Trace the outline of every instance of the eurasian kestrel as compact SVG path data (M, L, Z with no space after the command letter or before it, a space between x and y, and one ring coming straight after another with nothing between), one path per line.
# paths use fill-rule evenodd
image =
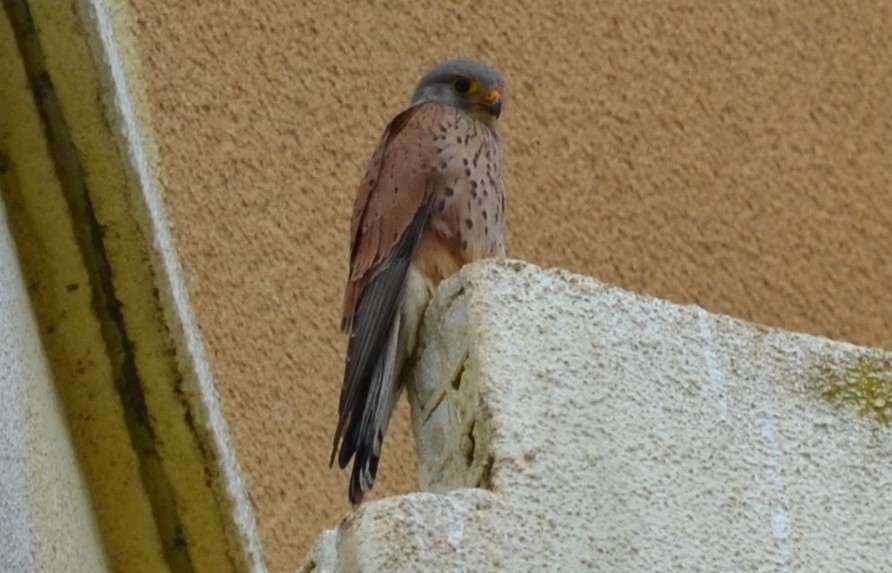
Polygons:
M396 402L402 391L401 369L413 351L422 315L437 285L471 260L505 255L505 195L502 174L502 152L498 126L505 84L498 71L477 61L461 59L444 62L424 75L414 89L410 107L395 117L385 129L358 190L354 205L351 229L350 271L345 291L342 326L349 340L331 463L337 454L338 464L343 470L355 454L349 489L349 500L356 505L373 485L384 436Z

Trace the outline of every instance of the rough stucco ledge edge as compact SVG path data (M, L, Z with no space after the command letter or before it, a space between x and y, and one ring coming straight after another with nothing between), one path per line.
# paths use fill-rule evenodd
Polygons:
M225 491L233 508L231 517L251 571L263 573L267 570L256 522L248 494L230 437L197 323L190 304L182 269L174 248L159 187L145 147L123 62L116 38L110 7L105 0L87 0L81 4L88 30L94 37L90 38L98 53L99 72L105 75L118 121L117 129L129 168L135 178L145 212L142 217L147 223L146 231L150 233L159 293L164 300L164 306L184 372L192 374L213 448L217 457Z

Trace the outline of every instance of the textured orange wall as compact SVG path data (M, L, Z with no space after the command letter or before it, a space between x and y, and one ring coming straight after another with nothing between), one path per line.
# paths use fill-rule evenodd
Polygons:
M347 232L354 188L385 121L404 107L417 76L437 60L458 55L476 56L498 66L509 79L511 99L505 115L508 160L510 251L513 256L577 271L635 290L764 323L892 349L892 85L892 2L765 2L478 2L212 2L131 0L142 76L160 159L161 177L180 255L257 513L272 571L291 572L321 528L332 525L346 510L346 476L326 467L343 363L338 317L347 259ZM376 494L391 494L412 489L414 471L408 426L402 418L390 429Z

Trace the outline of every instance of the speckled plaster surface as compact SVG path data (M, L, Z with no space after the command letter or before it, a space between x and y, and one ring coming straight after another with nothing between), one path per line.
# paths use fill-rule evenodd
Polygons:
M326 467L342 368L343 340L337 330L352 196L370 152L386 121L402 108L419 73L439 59L468 54L496 64L509 79L510 93L505 115L511 255L569 269L631 289L776 326L892 349L892 265L888 265L892 164L892 4L885 0L799 4L697 1L659 5L618 1L537 3L401 2L333 3L288 1L209 3L122 1L116 13L134 38L128 53L140 75L133 85L159 161L157 168L187 284L254 503L271 570L292 571L317 533L347 511L345 476ZM375 493L380 496L412 490L416 480L405 408L389 432Z
M823 397L821 369L832 363L836 369L866 359L889 364L889 353L763 327L630 293L569 273L508 262L469 268L440 291L429 312L416 371L415 415L425 486L448 494L411 494L365 505L335 531L324 534L301 571L707 571L880 571L892 568L892 467L892 426L853 407L833 405ZM489 459L482 481L475 461ZM892 370L887 367L883 384L892 385Z
M13 241L9 233L5 208L0 204L0 348L0 516L0 570L25 573L70 571L74 563L86 571L105 572L108 567L89 497L74 451L32 310Z

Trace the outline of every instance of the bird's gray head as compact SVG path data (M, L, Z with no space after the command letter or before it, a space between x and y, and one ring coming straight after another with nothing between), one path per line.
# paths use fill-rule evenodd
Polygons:
M442 63L427 72L416 85L411 101L412 105L430 101L439 102L464 111L492 124L501 115L505 85L505 81L497 70L478 61L467 59L454 59Z

